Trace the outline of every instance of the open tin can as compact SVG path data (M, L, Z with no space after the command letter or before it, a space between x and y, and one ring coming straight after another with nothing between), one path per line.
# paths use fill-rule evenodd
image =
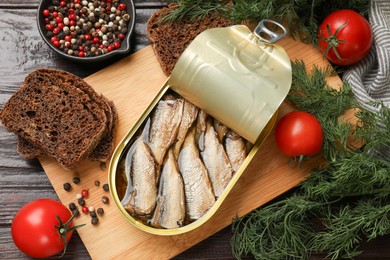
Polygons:
M277 25L285 30L282 26L272 21L261 21L254 33L242 25L207 30L197 36L181 55L170 77L134 126L125 136L114 151L109 168L109 182L111 195L120 213L136 227L149 233L160 235L177 235L193 230L205 223L217 210L238 180L272 129L276 121L278 108L288 93L292 80L290 60L284 49L266 39L260 39L263 33L267 34L272 42L281 37L268 28L267 24Z

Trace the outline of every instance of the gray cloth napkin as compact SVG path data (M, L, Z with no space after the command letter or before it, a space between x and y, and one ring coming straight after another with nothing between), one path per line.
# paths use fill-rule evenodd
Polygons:
M372 47L369 54L360 62L346 71L346 72L343 76L343 80L349 83L359 103L364 107L372 111L377 111L378 108L368 104L373 101L381 102L388 107L390 107L390 0L370 0L369 20L372 28L373 38L374 39ZM390 146L384 146L383 148L373 151L390 161ZM390 136L390 129L387 129L389 133Z

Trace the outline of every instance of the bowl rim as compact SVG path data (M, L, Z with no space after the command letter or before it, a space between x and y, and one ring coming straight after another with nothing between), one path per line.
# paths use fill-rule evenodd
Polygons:
M124 54L129 52L131 48L131 37L134 31L135 26L136 14L135 5L133 0L119 0L126 3L126 12L132 17L129 21L128 31L125 38L122 42L121 48L116 49L112 51L98 56L88 57L81 57L69 55L57 48L51 43L49 39L45 34L45 29L43 28L44 22L42 18L42 11L52 3L52 0L41 0L39 4L37 9L36 20L39 33L41 37L48 46L54 51L61 56L65 58L73 61L89 63L90 62L96 62L105 60L120 54Z

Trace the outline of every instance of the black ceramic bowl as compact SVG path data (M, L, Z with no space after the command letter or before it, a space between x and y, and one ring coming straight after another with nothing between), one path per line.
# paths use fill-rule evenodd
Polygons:
M42 38L45 42L50 48L61 56L65 58L76 62L91 63L102 61L113 57L119 54L124 54L130 52L130 44L131 36L133 32L135 24L135 8L134 4L132 0L120 0L120 3L126 4L126 12L130 15L130 19L127 26L128 30L124 38L121 43L120 47L109 52L97 56L89 57L82 57L70 55L66 53L62 50L54 46L50 39L47 35L46 25L44 19L43 10L47 9L52 4L52 0L41 0L38 8L37 15L37 23L39 32Z

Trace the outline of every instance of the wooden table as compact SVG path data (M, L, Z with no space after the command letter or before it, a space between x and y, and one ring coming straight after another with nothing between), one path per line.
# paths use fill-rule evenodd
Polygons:
M119 60L125 56L118 57L99 65L90 65L76 64L63 59L50 50L40 38L36 25L36 11L39 0L10 0L0 2L0 107L2 107L9 98L18 88L28 72L41 67L52 67L68 71L81 77L85 77ZM0 259L27 259L27 257L16 248L12 241L10 230L12 220L15 213L25 204L35 199L46 197L58 199L54 190L38 160L26 160L16 152L16 137L12 134L7 132L4 128L0 128ZM230 240L232 234L229 226L176 257L176 259L232 259ZM135 0L137 15L135 31L132 41L132 53L137 51L148 45L145 33L145 24L152 13L167 4L157 0L139 1ZM359 259L390 259L390 235L362 245L364 252ZM76 231L71 241L65 259L86 259L90 257ZM321 256L315 256L311 259L321 259Z

